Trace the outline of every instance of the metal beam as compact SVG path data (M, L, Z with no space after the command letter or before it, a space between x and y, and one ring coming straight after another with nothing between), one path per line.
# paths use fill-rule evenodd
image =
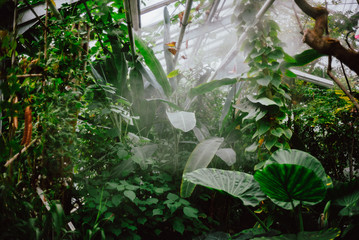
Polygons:
M212 32L216 30L225 27L223 26L228 26L232 24L231 20L231 16L229 16L222 18L222 19L215 22L213 22L209 25L204 26L200 26L195 29L189 31L186 35L186 40L189 40L197 38L209 32ZM162 50L161 49L163 44L163 40L161 39L160 41L156 42L156 46L153 49L154 52ZM171 38L177 38L178 34L170 34L174 37ZM173 31L172 33L179 32L177 31Z
M158 8L166 6L174 2L177 2L177 0L164 0L166 1L159 2L151 5L151 6L143 8L141 11L141 15L152 11L158 9Z
M293 72L293 73L297 75L297 78L305 81L313 83L317 85L324 86L322 87L330 88L334 87L334 85L333 81L323 78L306 73L298 70L292 69L289 70Z

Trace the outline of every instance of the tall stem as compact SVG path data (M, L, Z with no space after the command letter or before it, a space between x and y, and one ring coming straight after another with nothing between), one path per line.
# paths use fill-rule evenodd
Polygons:
M298 208L298 212L299 224L300 232L303 232L304 231L303 220L301 210L301 204L299 204Z
M248 208L250 207L248 207L244 205L243 205L248 211L259 223L264 229L266 232L269 232L269 229L259 217L254 213L253 213L251 209Z

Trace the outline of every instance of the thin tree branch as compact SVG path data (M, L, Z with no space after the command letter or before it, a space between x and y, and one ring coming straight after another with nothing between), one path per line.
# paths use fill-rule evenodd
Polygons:
M302 36L304 33L304 28L299 19L297 11L294 6L294 5L293 3L292 7L295 14L296 19L300 29L301 30L300 33Z
M351 46L348 40L349 34L355 32L353 31L354 30L350 31L346 34L346 36L345 40L349 48L354 51L354 50Z
M353 97L351 93L348 92L348 91L340 81L339 79L335 77L331 71L332 70L331 63L331 56L329 59L327 73L330 77L341 89L349 98L359 112L359 105L355 98Z
M84 5L86 10L86 12L90 20L90 21L94 26L96 35L97 35L99 42L104 53L108 53L108 51L103 44L99 33L97 29L93 19L90 11L87 5L85 0L81 0L81 1Z
M347 76L342 62L339 63L341 63L341 67L346 80L348 87L350 93L352 93L351 87L349 83L348 77Z
M35 15L36 18L41 24L45 29L47 31L49 31L49 29L44 23L34 10L33 8L28 1L29 0L24 0L26 4L34 15Z

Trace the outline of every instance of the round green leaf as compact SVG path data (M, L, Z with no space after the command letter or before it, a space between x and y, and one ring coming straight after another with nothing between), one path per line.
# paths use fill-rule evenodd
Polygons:
M218 169L206 168L202 168L184 175L184 179L193 183L218 190L226 192L231 195L240 199L243 201L244 205L255 206L261 201L265 200L267 198L261 190L260 191L259 185L254 179L252 175L245 173L241 172L224 170Z
M324 185L327 187L332 187L332 182L329 176L326 174L324 169L322 165L319 160L318 160L313 156L306 152L294 149L289 150L285 150L281 149L273 153L269 159L269 160L266 165L270 164L274 162L278 163L279 164L293 164L302 166L311 170L322 180Z
M313 205L323 200L326 193L326 188L320 178L311 170L303 166L291 164L280 164L274 163L266 166L263 170L257 171L254 175L255 180L259 182L261 190L272 199L278 200L274 202L284 208L288 209L289 207L288 202L293 201L294 206L298 205L300 202L304 202L309 205ZM279 204L283 201L285 205Z

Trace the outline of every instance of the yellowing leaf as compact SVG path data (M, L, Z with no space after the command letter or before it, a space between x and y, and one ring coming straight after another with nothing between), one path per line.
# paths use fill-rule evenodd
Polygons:
M175 47L176 46L176 42L171 42L164 45L167 45L169 47Z
M167 78L172 78L178 75L179 73L179 69L176 69L174 70L167 75Z

